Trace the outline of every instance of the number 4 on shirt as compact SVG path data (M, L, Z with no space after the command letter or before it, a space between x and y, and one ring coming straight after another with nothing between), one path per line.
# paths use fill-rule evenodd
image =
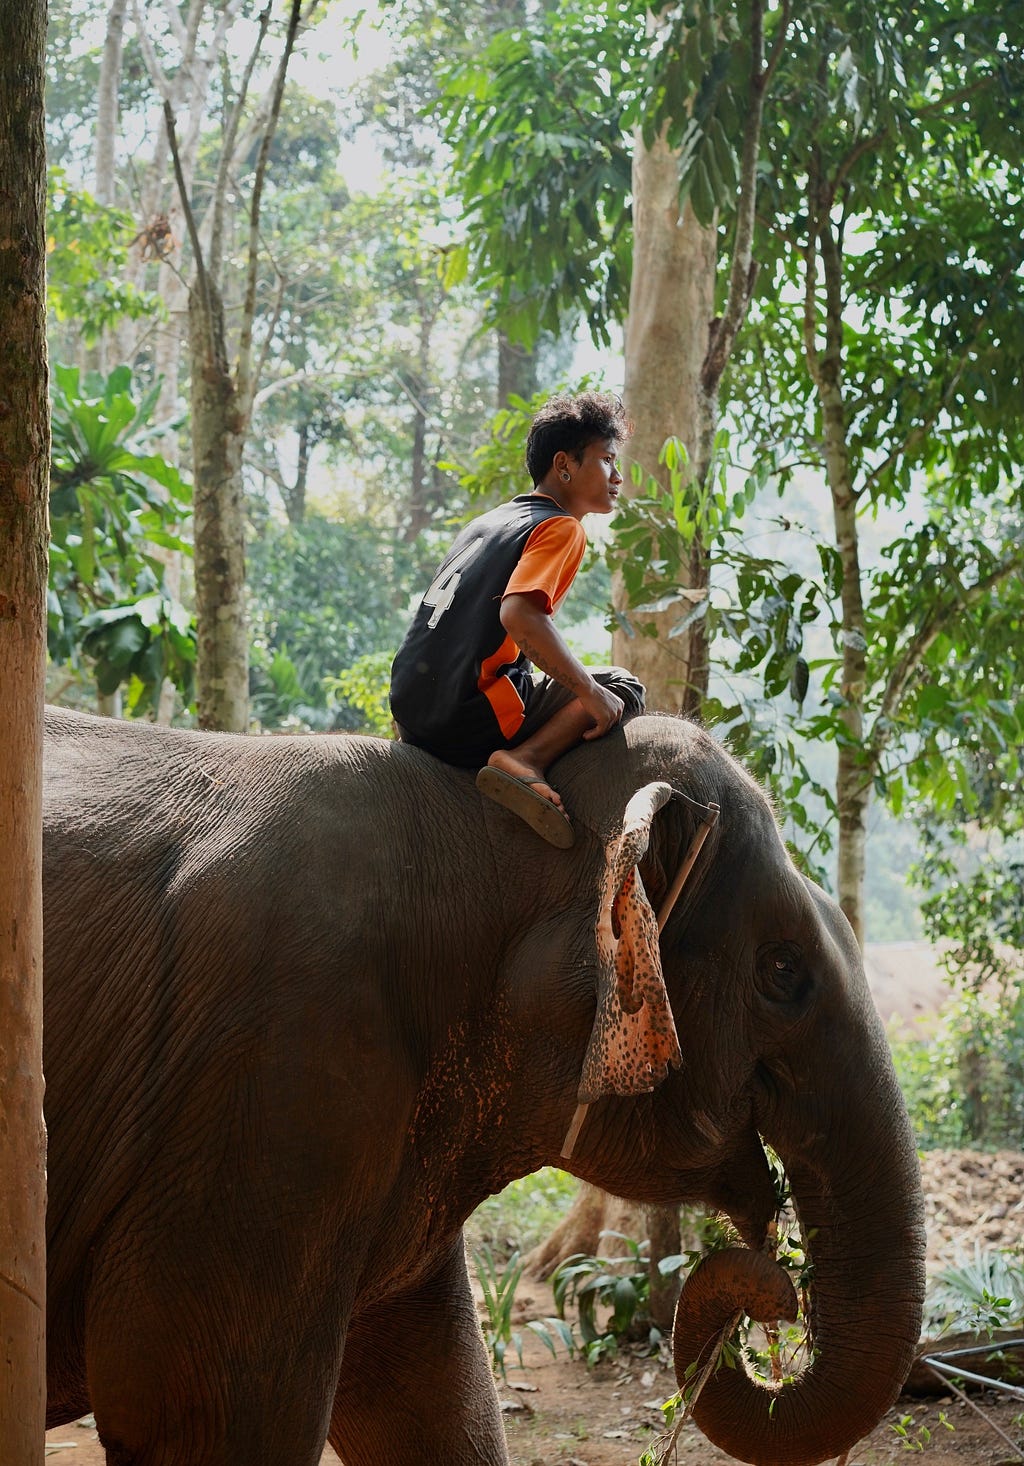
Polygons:
M483 543L482 538L478 538L459 551L446 565L442 566L423 598L423 604L434 609L427 624L429 629L434 629L452 602L461 579L461 569L477 554Z

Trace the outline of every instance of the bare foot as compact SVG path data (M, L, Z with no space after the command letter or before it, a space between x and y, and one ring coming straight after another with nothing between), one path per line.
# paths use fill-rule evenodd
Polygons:
M538 794L549 800L556 808L564 810L563 802L558 792L545 781L545 771L517 757L514 751L504 750L497 750L488 758L488 765L516 778L530 782Z

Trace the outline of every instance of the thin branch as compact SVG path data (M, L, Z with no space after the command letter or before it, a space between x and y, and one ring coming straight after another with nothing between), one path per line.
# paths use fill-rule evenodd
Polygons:
M251 80L271 20L271 6L268 2L260 16L257 36L245 65L238 93L225 130L211 204L210 257L210 270L215 279L219 279L223 261L223 238L224 212L229 170L233 162L239 127Z
M179 151L173 110L169 102L164 101L164 117L174 171L183 212L194 256L198 289L203 305L203 316L210 333L210 350L213 357L217 355L217 346L213 330L212 298L210 284L198 230L188 194Z
M805 261L805 281L803 315L804 350L810 376L816 387L820 389L822 379L817 344L816 304L817 282L817 254L819 234L819 200L818 177L819 157L817 147L812 147L807 183L807 241L804 249Z
M212 66L213 62L219 57L223 49L225 38L243 6L246 0L230 0L221 13L212 39L206 51L204 62L207 66Z
M262 195L273 137L280 113L287 71L299 27L303 0L293 0L285 43L275 83L270 115L262 140L254 178L250 216L247 277L238 353L237 388L243 411L248 412L251 408L254 385L252 370L252 337L255 312L259 247L259 224Z
M173 86L162 67L147 33L139 5L139 0L132 0L133 17L137 36L145 65L151 81L165 103L169 102L173 96Z
M829 190L830 202L836 196L845 180L859 159L880 146L889 135L889 128L884 128L871 135L860 140L841 161L837 169Z
M763 76L763 88L766 93L769 88L771 81L784 53L785 44L788 39L789 24L791 17L791 0L783 0L780 16L779 27Z
M308 383L338 381L339 382L352 379L361 380L366 374L358 371L354 372L348 368L342 369L325 368L312 371L308 370L290 373L274 380L254 395L253 402L253 412L257 411L273 396L298 383Z
M182 19L179 6L172 0L163 0L163 6L168 25L173 35L184 53L188 47L188 32L185 23Z
M918 107L909 109L912 116L919 118L929 116L947 109L991 86L996 78L990 73L974 82L955 91L944 95L931 102Z
M712 329L707 350L701 370L701 386L707 396L712 397L716 392L739 330L746 316L756 277L757 266L753 258L757 180L757 160L759 152L766 83L764 58L763 0L751 0L751 49L748 106L741 153L740 186L727 301L723 316Z
M281 317L287 281L283 273L275 267L275 292L270 321L262 341L252 379L255 384L261 379L271 343Z
M888 678L867 745L870 768L876 766L890 738L893 719L911 678L918 669L927 653L944 630L961 615L964 609L975 605L991 591L1024 567L1024 549L1003 561L987 575L934 609L915 633Z

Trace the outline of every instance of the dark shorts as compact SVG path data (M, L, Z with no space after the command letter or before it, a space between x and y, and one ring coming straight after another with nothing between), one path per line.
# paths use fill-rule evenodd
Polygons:
M499 740L495 747L514 748L534 734L549 721L554 714L574 700L575 694L544 673L533 673L534 689L528 700L523 724L511 740ZM611 666L600 668L586 668L594 680L620 697L624 705L624 714L641 713L645 706L645 688L633 675L621 667Z
M423 738L395 723L400 741L424 748L443 761L463 768L478 768L486 764L491 754L501 748L515 748L538 731L561 709L573 701L576 695L546 674L535 672L532 679L532 689L527 698L523 723L511 739L505 739L495 723L491 740L474 747L456 743L454 738L443 747L439 741ZM643 712L645 705L645 688L631 673L620 667L586 668L596 682L612 691L623 700L625 715Z

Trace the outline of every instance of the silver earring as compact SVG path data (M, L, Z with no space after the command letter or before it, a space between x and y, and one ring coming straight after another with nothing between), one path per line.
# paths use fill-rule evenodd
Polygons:
M560 477L562 481L567 483L570 482L571 476L567 470L561 470Z

